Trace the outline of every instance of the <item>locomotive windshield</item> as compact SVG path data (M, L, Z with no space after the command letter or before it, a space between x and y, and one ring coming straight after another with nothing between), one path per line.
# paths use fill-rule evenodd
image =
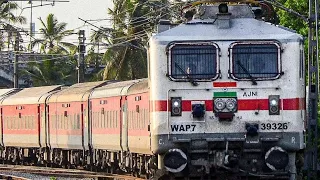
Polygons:
M280 76L280 69L279 65L280 61L280 49L278 45L274 43L270 44L264 44L236 44L232 45L231 50L231 61L232 66L231 73L232 77L236 79L274 79Z
M210 80L216 78L217 74L217 47L212 44L175 44L168 50L170 51L171 69L170 77L174 79L183 80L193 79L200 80Z

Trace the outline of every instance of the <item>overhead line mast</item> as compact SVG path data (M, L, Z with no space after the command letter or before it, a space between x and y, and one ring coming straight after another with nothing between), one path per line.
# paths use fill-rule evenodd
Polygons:
M308 114L307 127L308 125L307 134L307 145L305 158L306 164L305 162L305 167L307 171L307 180L317 180L317 173L319 169L318 154L318 138L319 140L318 133L318 119L319 87L319 15L318 17L319 5L318 0L309 0L309 19L308 23L309 27L308 38L308 97L309 95L308 102Z

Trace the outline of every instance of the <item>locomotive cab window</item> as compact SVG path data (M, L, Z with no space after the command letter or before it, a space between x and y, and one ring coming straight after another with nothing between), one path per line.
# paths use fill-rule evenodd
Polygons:
M230 50L230 74L233 79L242 80L248 80L252 79L263 80L277 79L281 75L280 56L281 48L277 43L273 42L253 42L249 43L235 43L231 45Z
M199 81L208 81L216 79L218 75L217 70L218 72L218 65L217 61L218 57L218 46L212 43L175 43L169 47L169 61L168 65L169 73L171 79L181 81L187 81L191 79Z

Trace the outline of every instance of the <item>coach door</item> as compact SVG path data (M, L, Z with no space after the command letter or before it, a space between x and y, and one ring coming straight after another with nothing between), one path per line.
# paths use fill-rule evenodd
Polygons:
M87 149L88 149L89 137L89 130L88 117L86 111L87 113L87 111L85 104L81 103L81 114L82 130L83 134L82 139L82 143L84 148Z
M88 104L87 108L88 108L86 113L87 117L87 122L88 136L89 134L88 138L88 142L91 147L92 147L93 144L92 139L92 121L93 117L92 119L93 114L91 113L93 113L92 110L92 102L89 98L88 100Z
M3 126L4 122L3 124L4 119L3 114L3 109L1 106L0 113L1 111L1 115L0 130L0 142L1 146L5 145L3 143Z
M41 147L45 147L46 146L45 135L46 137L45 126L45 113L43 105L39 104L38 107L38 121L39 137L39 142Z
M121 146L123 150L124 151L128 151L128 110L127 112L128 106L127 98L126 96L122 96L120 100L121 102L121 114L120 118L121 130Z

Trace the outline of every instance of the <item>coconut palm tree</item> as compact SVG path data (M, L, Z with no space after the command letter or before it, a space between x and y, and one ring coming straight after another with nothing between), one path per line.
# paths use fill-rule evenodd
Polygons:
M63 41L63 38L73 33L73 30L66 30L66 28L67 24L63 22L59 23L57 19L54 15L55 14L49 14L46 19L46 21L43 21L40 17L39 19L43 27L39 29L43 37L40 39L36 39L30 43L30 48L33 49L35 45L39 45L40 43L40 52L45 53L51 52L58 53L68 54L69 53L77 47L73 44L68 42Z
M73 44L63 41L64 37L65 37L73 33L73 30L66 30L67 23L62 22L60 24L53 14L49 14L45 22L40 18L39 19L43 27L40 30L42 34L42 38L33 40L29 45L32 49L36 45L40 45L40 52L47 54L43 59L43 62L39 63L29 63L27 68L23 70L23 74L30 76L32 80L34 86L38 86L58 84L71 84L76 82L76 75L75 71L76 65L76 60L74 56L77 50L77 46Z
M112 28L101 28L91 36L91 40L93 43L102 42L109 44L108 49L104 55L104 59L106 67L104 71L104 79L117 79L121 80L142 78L147 76L147 59L146 46L148 39L159 19L166 18L171 15L168 13L169 5L168 0L157 0L153 1L141 0L113 0L114 8L112 9L108 8L108 12L111 17L113 25Z
M1 3L0 1L0 19L3 21L15 23L22 23L20 24L26 23L26 18L22 16L15 16L15 14L13 12L18 9L18 7L17 3L13 2Z
M27 68L21 70L21 74L30 77L32 86L42 86L60 84L66 84L68 85L76 83L77 75L75 69L76 63L76 59L72 56L61 56L43 55L41 59L42 59L42 62L37 62L36 60L32 60L30 59L31 62L29 62Z
M19 30L13 24L17 23L21 24L25 24L26 22L26 18L22 16L17 16L13 13L18 9L18 7L17 3L14 2L0 1L0 25L3 30L1 34L0 32L0 49L4 48L6 43L8 44L8 48L11 41L14 36L17 36L21 38L21 35Z

